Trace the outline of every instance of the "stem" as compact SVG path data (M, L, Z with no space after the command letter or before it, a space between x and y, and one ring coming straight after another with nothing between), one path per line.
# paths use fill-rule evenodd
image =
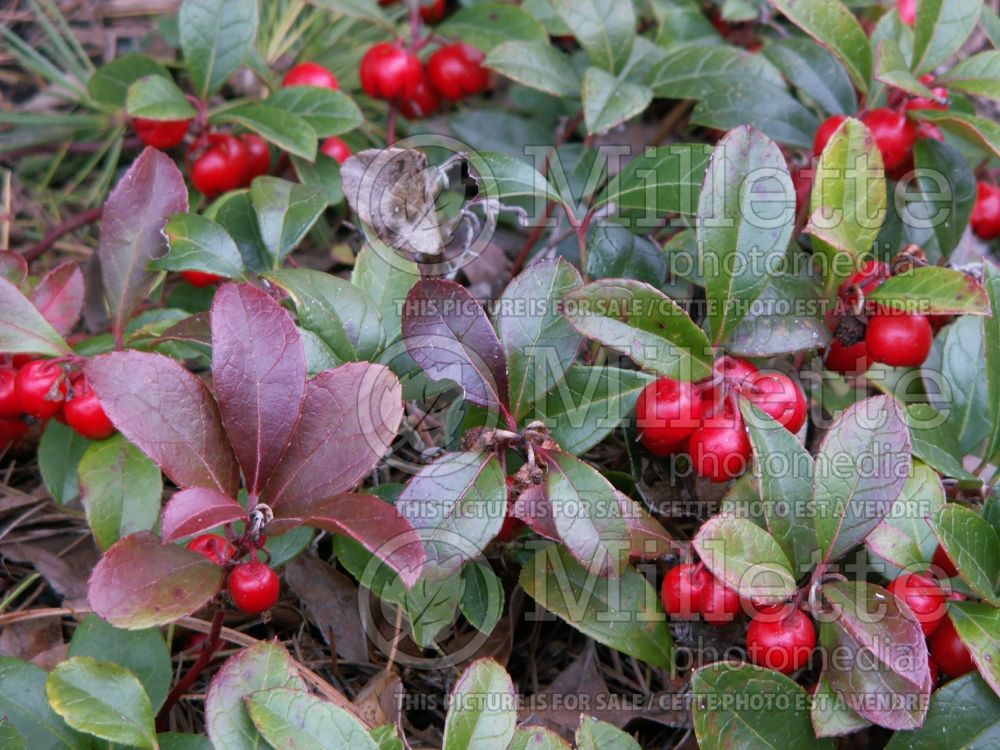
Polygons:
M539 240L546 227L546 222L551 216L556 205L554 201L549 201L541 222L534 227L526 239L524 244L519 252L512 265L511 272L512 276L517 276L523 268L531 252Z
M167 721L170 712L179 699L190 687L209 663L217 650L219 644L224 614L222 606L217 606L208 637L197 660L172 689L159 712L156 723L158 731L165 731L167 727Z
M51 247L62 237L66 234L100 219L103 211L103 207L95 207L70 217L45 234L41 240L23 253L25 260L29 263L35 260Z

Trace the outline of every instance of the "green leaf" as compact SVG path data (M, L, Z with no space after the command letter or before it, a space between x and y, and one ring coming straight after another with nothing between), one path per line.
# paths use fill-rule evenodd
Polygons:
M858 89L863 93L867 93L872 77L872 56L868 38L854 14L839 0L771 0L773 5L810 36L833 53L845 67Z
M544 422L549 429L551 438L557 442L564 451L576 455L582 455L602 441L630 414L641 391L654 377L640 371L627 370L616 367L596 367L574 364L566 373L565 378L557 383L541 402L536 403L535 417Z
M170 79L170 74L166 67L156 60L143 54L131 53L119 57L97 69L90 78L87 87L88 95L98 104L113 108L124 108L129 87L134 82L148 76L159 76Z
M702 525L692 542L701 559L714 575L743 597L766 602L780 602L789 599L795 592L795 580L788 559L777 542L769 533L745 518L716 515Z
M854 265L845 263L844 258L853 258L859 266L861 258L870 252L884 220L887 200L885 181L881 179L882 157L869 130L858 120L849 117L830 139L816 168L810 205L810 221L805 231L813 235L814 250L822 254L826 291L834 290L854 271Z
M768 40L763 49L764 56L777 67L801 93L818 104L825 113L850 115L857 111L857 97L849 75L839 60L826 49L810 39L793 37ZM747 59L744 64L752 64ZM723 49L734 49L728 46Z
M164 228L169 250L167 256L153 260L149 267L168 271L199 270L230 278L244 278L244 262L236 243L224 228L214 221L198 214L180 213L172 215Z
M967 647L982 676L993 689L996 694L1000 696L1000 609L985 603L962 601L950 602L949 615L958 634Z
M811 523L814 460L799 440L756 406L745 399L740 399L740 407L754 453L754 475L758 481L759 500L762 504L769 531L787 559L794 578L798 578L812 562L813 553L818 549L815 530Z
M912 731L895 732L886 746L886 750L939 750L946 747L953 750L989 750L1000 743L1000 700L976 671L942 685L932 696L931 704L922 727Z
M902 311L918 312L924 314L987 315L990 311L990 304L985 290L973 277L956 270L942 267L928 266L913 269L892 277L881 284L867 296L867 300L879 303L881 307Z
M591 716L582 715L575 736L577 750L641 750L639 745L633 737L620 729L606 722L600 721Z
M661 286L666 279L668 268L667 260L658 245L644 237L638 236L622 227L614 224L601 224L591 228L587 238L587 274L591 279L622 278L635 279L657 287Z
M636 34L636 20L634 6L630 3L622 3L615 0L549 0L594 64L612 72L620 71L630 55Z
M584 72L581 93L584 118L588 134L596 134L603 133L643 112L652 100L653 92L645 86L619 79L601 68L591 67Z
M312 162L294 154L290 158L296 175L301 184L315 188L323 192L329 205L333 206L338 204L344 199L340 164L334 159L322 153L317 153L315 158Z
M392 24L376 0L310 0L310 3L349 17L370 21L378 25L391 28Z
M750 665L720 662L697 669L691 680L693 722L698 745L702 750L788 750L792 748L813 748L817 750L833 750L831 740L816 740L810 722L807 698L804 689L787 677L774 671ZM768 695L765 701L729 700L735 695Z
M982 321L978 317L962 316L938 333L932 350L922 369L923 383L931 404L946 416L946 420L957 436L963 455L976 450L991 432L988 386L986 377L987 363Z
M359 288L373 301L381 316L387 344L397 341L401 334L401 309L408 293L420 278L420 270L416 263L375 239L371 239L358 253L350 282Z
M226 110L219 114L216 120L221 123L234 123L253 131L283 150L311 161L315 158L318 144L317 133L305 118L266 103L250 103Z
M379 314L374 302L360 289L344 279L323 272L305 269L283 269L267 276L292 296L300 324L318 335L341 361L364 361L374 359L384 343L384 334Z
M664 669L671 669L673 661L673 641L659 606L659 598L645 577L627 566L620 579L612 580L589 573L573 559L565 548L554 544L539 548L531 559L522 568L520 582L525 591L542 606L584 634L605 645Z
M7 718L0 718L0 750L26 750L23 737L9 721Z
M708 43L721 44L721 38L704 12L702 4L696 0L652 0L652 9L658 25L656 43L666 49L672 49L689 44L700 43Z
M818 738L840 736L850 734L870 726L870 722L860 716L847 705L843 697L835 691L825 673L821 673L818 683L813 696L810 714L812 723Z
M914 110L910 113L918 119L939 125L949 132L969 142L988 153L1000 158L1000 125L990 119L970 113L950 109L945 111L935 110Z
M726 92L753 82L764 82L785 90L785 85L778 71L763 58L732 46L706 43L686 45L671 52L653 68L648 79L648 84L658 98L701 99L713 94Z
M178 21L180 44L188 69L200 99L207 99L209 95L217 91L245 61L253 48L257 33L258 21L258 3L241 0L184 0L179 11Z
M160 708L167 696L172 679L171 658L164 639L159 630L154 628L143 630L125 630L116 628L90 613L80 624L74 633L68 649L68 657L87 656L112 662L130 671L138 678L150 701L154 711Z
M477 152L469 155L470 165L479 182L480 193L487 197L498 199L508 199L520 197L537 197L552 200L560 200L559 194L547 179L532 166L521 159L500 153L488 152Z
M488 564L482 561L473 561L462 568L463 591L459 605L464 616L476 629L487 635L492 633L502 616L504 608L504 592L502 583Z
M769 83L761 82L710 94L699 101L691 113L691 123L722 130L727 130L743 125L751 125L776 141L793 146L810 148L819 122L815 115L782 88Z
M876 79L886 84L900 89L912 95L934 99L938 99L933 91L925 85L910 71L910 67L897 41L893 39L885 39L878 43L875 67L875 75Z
M377 746L360 720L345 709L303 690L277 687L250 694L244 698L247 709L254 724L263 737L275 748L313 748L317 750L340 750L346 748L362 750L377 750Z
M160 750L214 750L210 740L206 736L175 732L165 732L158 734L158 740L160 744Z
M824 561L837 559L865 538L887 514L900 494L911 471L910 441L901 405L889 396L877 396L857 402L843 412L824 437L815 460L814 496L816 536Z
M726 348L729 353L752 357L769 356L812 350L826 345L830 339L830 333L822 314L819 285L813 278L779 273L772 277L757 300L733 331Z
M959 62L936 78L935 83L975 96L981 96L996 100L1000 98L1000 50L987 50L971 56Z
M949 558L953 561L961 579L977 594L995 605L1000 607L1000 599L997 595L997 586L1000 581L1000 537L990 524L979 514L963 506L950 504L938 509L930 519L933 530Z
M901 496L897 499L887 516L868 536L864 542L869 550L898 568L907 568L912 566L921 570L929 564L937 544L937 540L928 522L930 515L945 503L944 487L938 474L926 464L914 461L913 472L904 485Z
M542 400L555 383L561 381L577 356L582 338L559 311L562 300L567 293L582 286L581 274L562 258L534 264L511 281L501 297L494 323L507 357L509 378L510 406L515 419L521 419L531 410L532 405Z
M557 734L550 730L540 726L526 726L518 729L508 750L571 750L570 745Z
M995 456L1000 450L1000 272L991 262L983 261L983 284L987 292L992 310L996 312L988 319L983 318L984 342L986 353L986 375L988 398L988 417L990 425L986 448L983 455L987 457Z
M31 353L50 356L59 356L67 353L71 350L61 336L57 333L29 299L23 294L17 286L4 277L0 277L0 350L10 354L19 353Z
M907 409L907 418L911 439L913 455L947 476L974 481L975 477L962 466L962 451L954 431L946 421L946 417L928 404L912 404Z
M47 699L45 689L47 673L35 664L6 656L0 656L0 717L4 717L25 741L25 750L92 750L91 738L78 733L67 725L52 709Z
M537 41L515 41L503 43L489 51L483 65L523 85L557 96L577 96L580 91L579 77L569 58L545 42Z
M776 145L761 133L748 126L743 126L728 133L718 144L711 157L700 196L697 218L697 237L705 270L706 291L708 300L708 321L714 344L718 345L729 337L752 303L759 297L787 250L794 223L794 191L784 158Z
M501 665L492 659L480 659L475 661L465 670L452 689L450 697L450 707L445 722L443 745L443 750L505 750L513 739L517 722L516 703L516 692L510 677Z
M170 77L154 74L140 79L131 84L128 89L125 106L129 116L157 120L186 120L197 116L197 111Z
M660 375L687 381L696 381L711 375L713 358L707 336L675 302L647 284L629 280L600 280L568 293L564 313L577 330L585 336L626 354L642 367Z
M914 32L914 48L912 70L917 76L933 70L945 62L960 49L975 27L979 19L983 0L921 0L917 5L917 16Z
M272 255L276 267L280 267L286 257L301 241L325 209L327 204L324 194L316 188L296 184L274 177L258 177L252 183L250 193L251 200L257 215L260 236L264 245Z
M135 532L153 530L159 515L163 488L160 470L153 462L119 433L108 439L93 443L89 446L79 462L79 479L83 504L89 525L100 548L104 551L121 537Z
M631 160L620 173L613 178L596 202L595 208L611 203L617 206L619 213L635 220L634 226L641 231L658 225L659 219L668 214L677 213L693 216L696 210L699 192L711 150L710 145L675 144L668 146L646 149L643 154Z
M51 672L46 683L46 693L52 708L77 730L126 746L153 750L158 747L152 707L140 681L128 670L113 663L84 656L76 656L59 663Z
M494 2L483 2L461 8L436 27L435 32L445 38L459 39L483 51L487 52L508 41L517 41L547 43L548 36L544 26L533 16L521 7Z
M292 86L278 89L263 102L268 108L295 115L307 123L319 137L339 135L358 127L363 121L363 116L357 104L345 93L315 86Z
M256 211L251 201L249 189L226 193L213 203L205 213L206 218L216 221L235 241L247 269L256 272L270 270L274 262L267 252L260 234Z
M38 456L39 468L47 488L54 499L61 504L69 503L79 496L78 467L81 459L91 442L57 420L51 420L45 427L38 448Z

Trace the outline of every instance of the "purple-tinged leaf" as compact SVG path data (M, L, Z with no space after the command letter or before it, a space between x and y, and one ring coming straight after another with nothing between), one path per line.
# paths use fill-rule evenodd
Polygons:
M950 604L948 615L953 623L956 632L967 648L982 677L992 688L996 694L1000 697L1000 609L985 603L966 601L957 601Z
M702 525L692 543L704 563L715 576L743 597L766 602L776 603L789 599L795 592L795 579L786 556L779 544L768 532L748 519L736 516L715 515Z
M836 649L837 658L829 659L826 673L834 690L845 699L847 705L865 719L890 729L912 729L921 726L928 707L931 688L927 648L921 627L904 603L879 586L857 581L843 581L825 584L821 592L832 608L835 619L823 625L823 643L827 650Z
M904 412L900 404L891 396L876 396L856 403L846 409L830 428L820 446L814 465L814 495L816 536L819 548L825 561L837 559L864 539L884 518L900 495L911 470L911 445Z
M814 692L810 714L813 727L817 738L826 738L851 734L871 725L869 721L863 718L846 705L846 701L839 697L831 685L824 670L820 675L819 681Z
M351 489L377 465L395 436L403 416L401 384L395 375L384 366L366 363L349 363L324 372L307 382L300 419L287 450L262 491L262 496L275 510L284 505L292 505L285 510L285 515L301 515L298 505L329 498Z
M85 293L85 286L82 272L77 263L67 262L56 267L44 276L32 293L32 301L38 310L59 334L64 336L70 332L78 322L83 309Z
M678 544L655 518L651 516L643 506L617 490L615 495L621 507L629 533L630 549L630 559L635 560L639 559L652 560L661 559L678 548Z
M28 275L29 269L24 256L17 252L11 251L0 251L0 278L4 278L12 282L14 285L19 286L24 282Z
M150 261L163 254L166 244L163 230L170 215L188 210L188 193L183 176L172 159L156 149L149 147L143 151L114 188L104 206L100 228L99 255L103 281L111 313L112 332L122 335L129 320L146 297L157 276L146 267Z
M156 354L129 351L108 353L87 361L84 372L113 424L159 466L174 483L181 487L213 487L225 495L234 496L239 488L239 473L237 463L222 426L217 405L203 382L173 359Z
M215 295L211 309L213 383L223 422L240 464L249 494L257 495L285 453L300 415L305 388L306 374L305 354L300 334L289 314L268 293L249 285L225 284Z
M508 406L508 382L507 361L500 343L482 307L468 291L454 282L438 279L425 279L417 283L408 294L403 312L402 331L408 352L427 374L434 380L451 379L464 389L466 401L494 409Z
M43 355L58 356L70 352L68 345L32 303L20 290L17 286L5 278L0 277L0 351L7 353L31 353Z
M270 533L282 533L301 525L309 525L352 538L398 573L407 587L412 587L421 574L426 557L421 537L410 523L394 506L375 496L353 493L344 493L327 498L296 503L292 506L278 506L273 523L268 526Z
M181 490L174 494L163 509L161 531L164 541L173 542L205 532L223 524L247 518L247 512L236 500L213 489L198 487Z
M160 538L149 532L140 532L125 537L112 546L96 565L89 580L89 602L95 613L116 627L127 629L139 629L167 624L200 608L219 591L224 581L223 570L203 556L178 545L163 544Z
M518 497L511 512L515 517L520 519L530 528L541 536L554 541L559 541L559 533L554 521L552 507L548 497L547 486L543 483L527 487Z

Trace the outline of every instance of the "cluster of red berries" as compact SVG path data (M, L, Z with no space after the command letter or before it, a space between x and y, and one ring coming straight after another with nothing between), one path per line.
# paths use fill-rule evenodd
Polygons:
M888 590L909 606L927 639L929 655L929 667L933 684L937 682L939 670L952 677L958 677L977 669L968 649L958 635L951 620L947 615L947 599L952 598L962 599L962 595L955 593L948 596L932 577L904 572L889 584ZM957 575L957 571L944 549L940 546L936 549L932 565L949 577Z
M751 457L752 449L736 400L738 395L749 400L794 434L804 425L807 414L806 399L801 387L787 375L779 372L763 372L746 359L725 356L716 361L714 377L697 384L662 377L644 388L636 402L636 419L642 444L653 454L663 456L687 452L697 473L714 482L723 482L743 473Z
M807 614L789 603L761 606L742 600L738 593L722 584L702 564L684 563L669 570L662 583L661 598L664 608L674 619L691 620L700 614L705 621L715 626L730 623L744 610L752 613L747 633L747 648L750 659L756 664L788 674L805 667L816 644L816 629Z
M255 560L233 564L239 554L237 548L230 542L219 536L211 534L202 534L187 544L188 549L197 552L218 565L225 567L232 566L227 579L227 588L236 606L242 611L249 614L258 614L272 608L278 599L279 591L279 582L277 574L265 563Z
M4 364L0 364L0 443L16 440L25 435L32 424L42 423L54 417L68 425L83 437L94 440L105 439L116 431L105 413L96 395L82 373L69 374L65 365L58 360L34 359L27 355L16 355Z
M365 93L374 98L395 103L406 118L415 119L428 116L437 111L441 99L455 101L484 92L490 84L489 72L481 66L485 55L476 48L461 42L446 45L435 51L424 65L414 50L406 48L401 42L382 42L370 48L362 58L360 66L360 80Z
M924 363L931 350L933 342L933 328L930 316L902 311L890 310L877 305L865 305L865 297L891 276L891 268L886 262L869 261L844 282L839 291L839 303L846 310L847 320L856 321L863 317L867 319L863 339L846 343L835 337L828 350L825 362L827 369L845 374L860 374L866 371L872 362L895 366L917 367ZM835 331L840 324L834 321L833 326Z

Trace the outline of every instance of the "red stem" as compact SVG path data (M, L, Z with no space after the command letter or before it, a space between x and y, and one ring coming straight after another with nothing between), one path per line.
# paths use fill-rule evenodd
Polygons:
M103 207L95 207L70 217L45 234L37 244L24 251L23 256L28 263L34 261L50 248L62 237L66 234L100 219L102 214Z
M167 721L170 712L179 699L191 686L211 660L219 646L224 614L222 606L217 606L212 622L211 628L208 638L204 643L199 657L173 688L166 699L157 717L157 731L161 732L167 730Z

